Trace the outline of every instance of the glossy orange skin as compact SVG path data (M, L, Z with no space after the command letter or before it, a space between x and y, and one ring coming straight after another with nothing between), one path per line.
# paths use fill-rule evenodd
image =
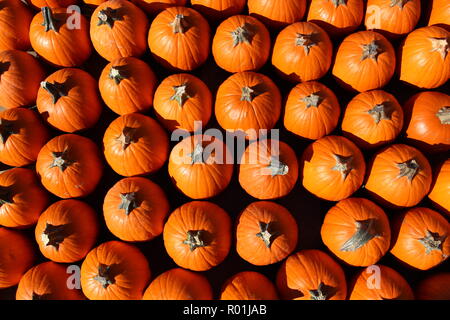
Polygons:
M46 189L55 195L64 199L71 198L84 197L93 192L102 177L103 171L103 166L97 146L90 140L84 137L72 134L65 134L52 139L42 148L38 156L36 165L36 169L42 183ZM52 153L61 153L68 150L67 157L73 164L69 165L64 171L57 167L50 168L53 162L53 157Z
M167 271L156 277L145 291L144 293L143 300L212 300L213 298L212 288L207 278L200 274L180 268L175 268Z
M0 51L0 64L1 68L0 73L1 80L0 85L0 106L9 109L26 106L28 106L35 103L38 90L41 81L46 77L43 69L39 62L32 56L26 52L15 50L6 50L4 51Z
M357 95L349 102L345 111L341 126L344 135L350 139L362 149L372 149L385 145L394 141L400 133L403 127L404 119L404 115L402 107L394 96L382 90L374 90L372 91L364 92ZM389 119L382 119L377 123L375 118L368 112L380 104L384 104L389 111Z
M111 61L124 57L132 56L137 57L143 55L147 47L146 38L149 26L149 22L144 12L131 2L126 0L112 0L100 4L93 13L90 22L90 35L92 43L96 51L106 60ZM106 24L98 25L100 11L108 8L120 10L123 19L115 21L112 28Z
M331 0L311 0L307 20L316 23L326 31L331 36L343 36L349 34L355 30L360 26L364 16L364 2L361 0L350 0L346 1L346 5L340 5L336 7Z
M18 231L14 231L0 226L0 260L3 262L0 266L0 289L11 287L17 285L22 277L30 267L31 268L35 259L35 254L32 242L25 235Z
M22 108L15 108L13 109L5 110L0 113L0 118L2 122L9 121L11 122L12 130L12 134L9 135L5 142L0 141L0 162L10 166L19 167L27 165L36 161L39 151L50 138L48 130L43 124L37 113L31 110ZM0 132L9 133L8 125L0 129Z
M308 82L303 82L297 85L292 89L287 97L284 114L284 127L289 131L299 136L307 139L316 140L321 138L331 133L337 127L341 111L339 102L334 92L324 85L316 81L310 81ZM313 94L319 95L321 99L317 107L313 106L308 107L308 102L301 100Z
M427 277L420 282L415 289L415 296L417 300L450 300L450 272L441 272L443 273L434 274Z
M96 212L88 205L80 200L64 200L54 203L43 212L37 223L35 231L35 238L41 252L45 257L55 262L66 263L72 263L83 259L95 244L99 230L99 225ZM43 238L44 232L48 224L55 226L66 226L63 232L67 234L62 242L57 247L47 243Z
M396 58L393 46L383 35L373 31L361 31L352 34L345 38L338 48L334 65L332 71L333 75L344 88L355 91L362 92L382 88L390 81L395 71L396 65ZM381 50L376 59L368 58L362 60L363 52L362 46L372 43L374 40Z
M153 101L153 97L157 84L157 79L155 74L149 66L145 62L133 57L125 57L113 61L104 68L99 79L99 87L102 98L106 105L112 110L119 115L123 115L136 112L143 112L147 111L152 107ZM126 74L126 78L122 80L117 84L115 80L109 77L110 72L112 67L119 67L122 72Z
M249 13L261 21L269 27L277 29L302 20L305 14L307 2L306 0L285 0L281 1L277 0L248 0Z
M99 121L102 111L102 104L97 89L97 81L88 73L80 69L72 68L65 68L57 71L45 79L45 82L62 84L67 95L61 97L53 104L53 95L51 94L41 86L38 91L37 101L36 102L38 111L48 124L64 132L72 133L93 127Z
M389 267L382 265L373 265L363 270L357 275L351 288L350 289L350 300L414 300L414 294L408 282L396 271ZM379 274L379 284L376 279L376 278Z
M443 28L436 26L429 26L421 28L415 30L408 35L400 48L400 54L401 58L399 65L400 80L404 81L420 88L433 89L438 87L446 83L450 77L450 56L448 52L443 55L437 51L433 51L433 47L430 38L436 38L447 39L448 45L449 32Z
M166 68L181 71L191 71L197 68L206 62L210 52L210 45L211 31L208 22L203 16L193 9L184 7L171 7L160 13L153 21L150 28L148 36L148 44L151 52L156 60ZM184 15L188 29L185 32L175 33L171 24L175 19L177 15Z
M103 212L106 224L110 232L122 240L135 242L140 241L149 241L162 234L165 220L169 212L169 202L164 192L158 185L147 179L140 177L126 178L116 183L107 193L103 203ZM127 215L125 210L120 208L122 202L121 195L131 193L135 193L135 197L139 206L135 208Z
M246 0L191 0L192 8L200 12L204 17L213 21L222 20L238 14L242 13L247 2Z
M170 153L168 169L169 175L176 187L187 196L197 200L210 198L216 196L228 187L232 177L234 168L232 163L227 162L231 159L231 154L227 146L220 140L210 136L203 135L194 135L184 139L175 146ZM203 156L203 162L192 163L192 156L189 155L194 152L197 145L201 144L204 149ZM215 155L211 153L215 150Z
M220 126L227 131L239 134L245 134L247 139L254 139L258 138L260 134L260 130L269 130L273 128L280 117L281 111L281 95L279 90L275 83L269 78L263 74L251 72L241 72L231 76L221 84L216 95L215 108L215 116ZM243 87L248 87L254 90L258 94L250 101L241 101Z
M200 201L195 201L184 204L173 212L169 217L165 225L163 234L164 244L168 254L178 266L195 271L205 271L217 266L227 257L231 246L231 220L228 214L220 207L210 202ZM183 243L187 238L187 231L205 231L208 236L207 246L197 248L191 252L189 245Z
M441 215L437 212L428 208L422 207L417 207L407 211L396 217L393 223L393 240L391 252L396 258L414 268L421 270L428 270L444 262L450 254L450 223ZM432 250L427 253L426 247L419 240L426 237L428 231L433 233L437 233L443 239L440 246L441 250Z
M90 251L83 262L81 269L81 284L83 292L89 300L141 300L145 289L150 281L151 273L148 262L140 250L133 245L118 241L110 241L102 244ZM105 288L98 280L94 279L99 273L99 265L110 266L113 275L114 283L109 285Z
M172 131L178 129L193 132L197 129L195 126L195 121L201 121L203 127L206 127L210 119L212 112L212 95L210 90L204 82L195 76L185 73L181 74L175 74L168 77L162 81L156 90L154 100L154 106L155 112L159 120L168 130ZM186 91L188 98L180 105L176 100L172 99L175 92L174 87L187 85Z
M14 168L0 173L0 186L6 189L12 203L5 203L0 206L0 225L13 228L27 228L37 223L40 214L44 211L47 206L49 201L48 196L44 189L41 187L35 174L31 169L19 168Z
M320 198L330 201L339 201L349 197L361 187L364 177L366 169L365 161L363 155L356 145L346 138L339 136L326 136L309 145L304 152L301 161L301 165L303 178L302 182L304 187L310 192ZM335 155L346 157L353 157L351 164L353 168L345 178L340 171L333 170L337 163Z
M310 290L316 290L322 282L326 287L331 287L334 294L328 297L328 300L345 300L347 295L347 285L344 272L340 266L327 254L319 250L302 250L290 256L281 266L277 274L276 284L279 293L282 298L288 300L312 300Z
M220 300L240 300L238 301L247 300L278 300L278 295L274 284L265 276L260 273L252 271L245 271L234 275L227 280L224 284L221 291Z
M90 6L95 6L95 7L103 3L104 2L109 1L107 0L83 0L84 3Z
M406 115L406 125L405 123L406 136L410 142L426 152L445 152L450 150L450 125L441 122L437 115L440 110L450 106L450 95L435 91L425 91L417 94L412 97L405 103L404 107Z
M44 262L28 270L20 280L16 294L16 300L85 300L85 298L79 289L72 289L68 287L68 283L72 283L70 278L71 274L67 272L67 266L53 262Z
M46 7L55 8L66 8L71 5L76 4L78 0L31 0L27 1L32 3L31 4L38 8Z
M21 50L25 51L30 48L29 28L32 18L32 13L21 1L11 0L0 0L0 30L2 30L0 37L0 51L9 50ZM15 22L20 21L20 24Z
M436 172L436 176L432 185L431 191L428 195L429 199L432 200L435 205L449 215L450 215L450 159L447 159L442 165L437 168Z
M212 46L212 51L216 64L223 69L231 73L250 71L257 71L265 64L269 57L271 46L271 41L269 32L265 26L254 17L243 15L237 15L229 18L222 22L218 27L214 36ZM240 42L235 45L232 33L240 27L245 28L252 35L250 42Z
M294 82L303 82L312 80L316 80L323 77L328 71L331 65L333 52L333 46L329 37L325 31L314 23L306 22L297 22L285 28L278 35L274 47L272 57L272 64L283 77ZM309 52L305 52L305 47L296 44L297 40L298 34L309 35L313 35L313 40L315 44L309 48Z
M187 0L130 0L147 13L153 16L170 7L183 6L187 5Z
M432 173L430 165L425 156L418 150L412 147L401 144L393 144L378 152L371 161L371 165L368 169L368 175L365 187L372 195L384 204L396 207L411 207L416 205L428 194L432 180ZM399 179L400 169L396 164L404 163L413 159L416 160L421 168L415 177L411 181L406 175Z
M434 25L441 25L445 27L450 28L450 4L448 1L444 0L431 0L431 8L432 8L430 16L428 23L429 26Z
M296 155L293 149L288 145L280 140L277 144L276 140L261 140L258 142L254 142L249 145L242 156L239 168L239 183L244 190L253 197L259 199L264 200L275 199L283 197L290 193L296 184L298 177L298 163ZM270 168L273 157L277 158L280 162L288 167L287 174L273 175Z
M296 248L298 237L298 227L296 221L290 212L284 207L275 203L266 201L259 201L251 204L244 209L238 217L236 221L236 250L241 258L254 265L262 266L276 263L285 259ZM274 239L269 248L265 245L263 240L255 235L261 232L259 225L260 222L274 225L278 234Z
M369 266L375 264L386 254L389 249L391 237L391 232L388 218L383 209L369 200L362 198L349 198L339 202L326 213L321 229L321 235L323 243L328 247L331 252L346 263L353 266ZM377 236L371 239L362 246L354 251L346 251L340 249L357 232L356 221L364 221L370 219L374 219Z

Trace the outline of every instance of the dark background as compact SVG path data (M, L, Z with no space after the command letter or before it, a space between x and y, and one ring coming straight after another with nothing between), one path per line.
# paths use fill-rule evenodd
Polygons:
M295 187L288 196L275 201L288 209L296 219L299 227L299 237L296 251L304 249L320 249L332 255L321 241L320 230L324 215L334 203L318 199L304 189L299 178ZM241 271L252 270L262 273L274 282L281 263L262 267L253 266L239 257L233 243L230 253L223 263L209 271L202 273L209 279L214 291L215 298L219 297L221 287L227 278ZM237 179L237 165L235 170L231 184L221 195L207 201L214 202L226 210L233 220L247 205L256 200L250 196L241 188ZM116 239L107 229L102 215L103 200L109 188L122 178L113 171L105 162L105 170L103 178L94 193L85 199L98 213L102 228L97 244ZM164 247L162 235L149 242L136 244L148 258L153 279L161 273L177 266L167 254ZM389 266L401 273L413 287L423 278L440 271L450 271L450 260L429 271L417 271L407 266L388 253L379 263ZM218 87L230 74L217 67L211 54L209 59L202 67L191 73L202 79L215 95ZM159 172L148 177L164 189L170 201L172 210L191 200L179 192L170 181L166 164ZM118 116L105 106L101 119L95 128L78 133L95 141L101 151L103 135L107 127ZM384 89L395 96L401 104L420 90L399 81L396 74L393 79ZM311 142L300 138L284 130L281 116L276 128L280 129L281 140L290 145L300 158L303 151ZM334 91L338 98L343 112L346 105L357 94L341 89L329 73L319 81ZM94 53L82 68L98 79L102 70L109 63ZM281 80L273 70L269 59L268 63L259 72L271 77L281 90L284 99L295 85ZM160 81L172 73L156 64L148 50L142 59L150 65ZM361 268L352 267L340 262L349 282ZM425 153L434 168L450 154L439 154L431 156ZM0 290L0 299L14 299L16 287ZM427 8L430 1L422 1L423 10L421 20L416 28L426 25ZM370 198L363 188L352 196ZM207 128L220 128L213 116ZM34 228L22 231L34 240ZM448 81L443 87L435 90L450 93ZM385 208L386 213L392 218L398 213L393 210ZM426 197L419 206L433 207ZM376 150L364 153L367 163ZM45 65L49 74L57 70L42 61ZM334 53L342 39L332 39L334 43ZM81 8L88 16L92 9L87 7ZM397 50L401 39L391 42ZM278 33L272 29L272 45ZM407 143L402 136L397 139L396 143ZM332 134L340 135L340 122L338 127ZM44 262L45 258L40 254L37 263ZM56 130L52 130L54 137L63 133ZM216 25L211 24L213 36ZM154 117L153 110L147 114ZM177 143L171 141L171 148ZM54 203L58 198L52 197ZM1 170L8 169L4 165ZM359 30L365 30L362 25ZM39 247L35 244L37 253Z

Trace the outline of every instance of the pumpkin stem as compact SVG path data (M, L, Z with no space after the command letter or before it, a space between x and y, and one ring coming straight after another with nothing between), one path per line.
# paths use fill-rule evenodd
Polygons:
M252 36L247 24L242 25L244 26L239 26L238 28L231 32L231 33L233 40L233 48L242 43L245 43L250 44L250 43Z
M342 175L343 179L345 180L353 168L352 164L353 160L353 156L346 157L340 155L334 154L334 156L336 160L336 164L332 169L332 170L339 171Z
M42 25L45 27L45 31L47 32L51 30L57 32L56 26L55 25L55 21L50 8L48 7L42 7L41 11L42 11L44 21Z
M187 26L186 25L186 20L184 15L182 14L177 14L175 17L174 21L169 24L173 27L173 32L174 34L181 33L185 33L186 31Z
M0 207L4 205L5 204L9 204L13 203L13 196L10 187L0 186Z
M125 214L128 216L133 210L139 207L136 199L136 195L135 191L130 193L124 193L120 194L121 202L120 206L119 204L119 209L121 209L125 210Z
M9 63L11 62L0 62L0 76L4 73L9 70L11 64Z
M200 143L198 143L195 147L193 152L188 155L191 159L191 164L202 163L203 163L203 155L204 149Z
M351 238L344 243L340 249L340 251L349 252L349 251L353 252L364 246L367 243L374 238L380 236L376 229L376 225L377 219L369 219L365 220L360 220L354 221L357 229Z
M278 231L274 230L274 223L272 222L266 223L259 221L259 224L260 232L255 235L260 238L261 238L267 248L270 248L273 242L280 234Z
M46 223L46 227L42 234L41 233L41 238L45 246L51 246L55 247L56 250L59 250L59 245L63 242L66 237L66 226L64 225L60 225L56 226L48 223Z
M271 174L272 177L280 175L284 175L288 174L289 170L289 166L279 160L278 158L274 157L272 157L269 165L267 168L270 170Z
M120 84L121 81L128 78L129 76L126 71L126 66L112 66L108 75L109 78L115 81L116 85Z
M116 140L122 143L122 147L124 151L125 150L133 143L136 142L135 138L135 134L137 130L136 128L124 127L124 128L121 134Z
M296 46L301 46L304 48L305 54L309 55L310 50L312 47L318 45L316 44L318 43L313 40L314 34L303 34L297 33L296 42Z
M333 288L325 285L323 282L321 282L316 290L309 290L310 298L310 300L326 300L332 296L332 292L331 292Z
M98 15L98 21L97 26L105 25L105 23L108 27L113 28L115 21L120 21L124 19L120 16L118 14L119 9L113 9L109 7L107 7L99 12Z
M204 238L205 231L201 230L191 230L187 231L187 239L183 241L183 245L184 243L190 247L190 251L194 251L196 249L200 247L204 247L208 246Z
M18 133L17 128L15 128L15 122L10 120L2 119L0 117L0 139L2 144L6 144L6 142L11 135L14 134Z
M447 55L450 50L449 42L449 38L436 38L432 37L434 38L429 38L432 44L432 48L431 52L436 52L440 53L443 59L445 60Z
M332 2L336 8L340 5L347 5L347 1L349 0L332 0Z
M98 275L94 277L94 280L96 280L100 282L102 286L106 289L109 285L115 284L115 280L111 273L111 269L109 268L112 266L103 265L105 264L100 264L98 268Z
M68 159L67 156L68 156L67 151L63 151L65 152L52 152L53 160L52 165L51 163L50 168L58 167L63 173L70 165L74 163L74 161Z
M388 105L381 103L383 104L378 104L376 105L370 110L368 112L374 119L376 124L377 124L382 120L389 120L391 119L392 111L392 107L391 109Z
M42 81L40 85L43 89L45 89L48 93L52 95L53 103L55 105L60 98L68 95L65 88L64 84L56 82L52 83L46 81Z
M323 100L317 93L313 93L308 96L302 98L301 101L305 103L306 104L306 108L309 109L311 107L315 107L317 108Z
M419 164L418 163L415 159L411 159L407 161L406 162L397 164L397 167L400 169L399 178L403 177L407 177L409 181L412 181L421 169Z
M442 251L442 246L446 238L446 236L441 236L437 233L431 232L428 229L424 238L418 239L420 243L422 243L424 246L426 250L426 254L430 254L434 250L443 252Z
M175 101L174 100L178 103L181 108L187 99L191 98L188 94L186 90L187 88L187 83L184 83L184 84L177 86L173 86L174 94L170 99L171 101Z
M399 6L402 10L404 6L404 5L411 0L391 0L390 7Z
M50 295L48 294L41 294L43 295L38 294L33 291L32 296L32 300L48 300L48 299Z
M446 125L450 124L450 106L448 106L441 108L436 114L436 115L439 119L441 123L442 124Z
M244 101L252 102L254 95L255 90L249 87L242 87L242 92L241 99L239 100Z
M368 44L363 44L362 47L363 51L362 55L361 60L364 60L368 58L372 59L376 61L377 61L378 55L383 52L382 51L381 47L378 45L376 40L375 40Z

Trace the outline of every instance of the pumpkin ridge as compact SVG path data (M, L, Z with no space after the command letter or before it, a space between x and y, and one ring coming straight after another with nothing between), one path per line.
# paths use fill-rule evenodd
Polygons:
M446 106L442 108L436 113L436 115L439 119L441 123L442 124L446 125L450 124L450 106Z
M274 227L275 223L273 222L266 223L259 221L258 223L260 230L260 232L256 234L256 237L260 238L264 243L266 247L270 249L271 246L274 241L277 237L281 235L280 231L274 230Z
M60 83L55 81L54 83L51 83L47 81L42 81L40 85L41 87L42 88L46 90L52 97L53 104L56 104L60 98L64 97L68 95L67 91L65 89L64 83Z
M372 218L373 219L361 220L356 220L355 223L357 229L353 236L349 239L341 246L340 251L349 252L353 252L359 249L365 245L371 240L375 238L380 236L376 229L376 224L377 220Z

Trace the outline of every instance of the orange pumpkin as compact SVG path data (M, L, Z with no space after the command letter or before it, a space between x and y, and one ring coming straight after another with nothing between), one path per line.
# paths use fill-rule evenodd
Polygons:
M446 0L431 0L431 12L428 23L429 26L434 25L439 25L447 28L447 30L450 30L450 3Z
M85 17L81 14L77 14L77 23L80 23L74 27L71 17L72 13L68 12L66 8L59 8L51 9L48 7L43 7L42 12L34 16L30 26L30 38L33 49L43 58L47 61L57 66L70 67L81 66L90 56L92 52L92 48L89 36L89 24Z
M393 144L377 153L374 157L368 172L368 177L364 188L368 191L384 204L396 207L411 207L416 205L428 194L432 180L432 174L430 165L427 159L421 152L414 148L403 144Z
M236 235L236 248L237 252L241 258L254 265L263 266L273 264L284 260L296 248L298 236L298 229L296 221L289 211L282 206L272 202L264 201L255 202L246 207L237 218Z
M146 39L149 23L145 13L131 2L126 0L110 0L99 5L92 14L90 24L90 35L92 43L96 51L106 60L111 61L124 57L132 56L137 57L141 56L147 50Z
M148 36L148 42L150 50L156 60L166 68L183 71L191 71L202 65L208 58L210 51L210 45L211 31L208 23L204 17L196 11L190 8L182 7L171 7L160 13L152 22Z
M400 75L400 80L421 88L433 89L445 84L450 77L450 54L448 54L450 42L449 32L442 28L435 26L430 26L417 29L409 34L401 46L401 59L399 63Z
M431 191L428 196L431 201L439 208L444 212L450 215L450 157L442 165L437 168L436 173L437 173Z
M301 161L303 177L303 186L310 192L320 198L330 201L339 201L349 197L360 188L363 182L366 167L363 155L356 145L346 138L339 136L326 136L309 145L304 152Z
M118 241L110 241L102 244L90 251L83 262L81 268L81 285L83 292L89 300L141 300L145 289L150 281L151 273L148 262L140 250L133 245Z
M120 175L128 177L153 173L160 169L164 164L168 157L169 147L168 138L163 128L153 119L147 116L140 114L135 113L122 116L113 121L106 130L103 140L105 159L114 171Z
M87 72L79 69L71 68L65 68L57 71L48 77L41 83L36 102L38 111L48 124L62 131L71 133L93 127L98 121L102 112L102 106L97 89L97 81Z
M336 127L338 123L341 111L339 102L334 92L324 85L315 81L311 81L299 84L291 90L287 98L284 114L284 127L289 131L301 137L308 139L317 140L331 133Z
M43 124L37 114L32 110L21 108L5 110L0 113L0 162L10 166L24 166L35 162L38 154L41 149L49 139L49 133L47 129Z
M328 71L330 67L333 53L333 46L329 37L325 31L313 23L307 22L297 22L287 27L280 32L276 39L272 56L272 64L283 77L289 80L297 82L303 82L322 78Z
M88 205L82 201L74 200L63 200L53 204L44 211L38 220L35 231L35 237L41 252L45 257L55 262L68 263L72 263L83 259L95 244L98 233L99 226L96 212Z
M0 0L0 29L2 32L0 35L0 51L9 50L21 50L25 51L30 47L29 28L32 18L31 12L21 1L13 0Z
M421 12L421 0L368 0L367 5L367 10L365 16L365 26L367 30L374 30L386 35L384 36L395 38L406 35L412 31L413 31L420 18Z
M307 20L315 23L324 29L330 36L341 36L349 34L357 29L360 25L364 16L364 4L362 0L311 0Z
M257 138L261 135L261 130L269 130L273 128L280 117L281 111L281 94L275 83L269 78L262 74L251 72L241 72L231 76L221 84L216 95L215 108L215 115L218 122L221 127L229 132L244 133L247 139L253 140Z
M180 6L185 6L187 2L187 0L130 0L134 3L147 13L153 16L170 7Z
M417 300L450 300L450 272L444 272L431 275L422 280L417 286L415 291L415 295Z
M212 95L207 85L201 79L189 74L184 73L182 74L175 74L164 79L156 90L154 100L154 106L155 112L159 120L168 130L172 131L178 129L192 132L196 130L196 121L200 121L204 128L209 121L212 113Z
M59 197L64 199L68 198L85 197L94 191L102 176L103 170L103 166L97 146L90 140L84 137L72 134L66 134L54 138L47 143L41 150L38 156L36 167L37 172L40 177L42 183L47 190Z
M418 207L409 210L397 216L393 224L393 244L390 252L399 260L414 268L421 270L428 270L446 261L450 254L450 223L440 214L428 208Z
M83 0L83 2L87 5L91 7L96 7L104 2L109 1L107 0Z
M212 300L213 296L212 289L210 284L206 277L198 273L179 268L174 268L163 273L154 279L144 293L143 300Z
M32 242L22 233L18 231L14 231L0 226L0 261L2 262L0 265L0 289L11 287L17 285L22 277L30 267L31 268L35 259L35 255Z
M37 8L47 7L54 8L66 8L72 5L77 3L78 0L31 0L27 1L32 3L31 4Z
M169 212L169 203L164 192L158 185L147 179L138 177L132 178L125 178L116 183L107 193L103 203L103 211L106 224L111 233L120 239L126 241L149 241L163 233L165 219Z
M271 28L280 28L299 21L304 17L306 9L306 0L285 0L281 1L277 0L248 0L249 13Z
M147 111L151 108L153 101L153 97L157 82L156 76L150 67L145 62L133 57L126 57L115 60L107 65L102 72L99 81L99 89L104 102L111 110L120 115L137 112L143 112Z
M246 300L278 300L278 295L274 285L267 277L260 273L252 271L243 271L245 272L240 272L227 279L221 290L220 300L235 300L239 301Z
M163 233L164 244L168 254L178 266L195 271L206 271L220 264L227 256L229 252L231 244L231 220L227 213L221 208L213 203L202 201L195 201L184 204L173 212L169 217L165 225Z
M283 299L296 300L345 300L347 295L347 286L344 272L340 266L329 256L325 253L319 250L302 250L290 256L281 266L277 274L277 284L278 291Z
M46 77L43 69L37 60L32 56L26 52L15 50L6 50L4 51L0 51L0 106L9 109L24 106L28 106L35 103L40 82Z
M247 1L245 0L191 0L192 7L203 15L208 19L215 21L222 20L241 13L243 11Z
M403 110L395 97L387 92L380 90L375 90L361 93L354 97L348 105L345 111L341 126L343 134L363 149L367 149L376 148L394 141L400 133L403 127L404 117Z
M413 300L414 298L413 292L407 281L396 271L389 267L382 265L372 265L360 272L356 277L353 285L350 291L350 300Z
M7 227L17 228L24 228L34 225L38 220L39 216L45 209L49 201L47 193L41 187L35 174L32 170L23 168L14 168L0 173L0 225Z
M323 243L328 247L331 252L346 263L353 266L369 266L378 262L389 250L391 237L391 232L388 218L382 209L374 203L366 199L360 198L349 198L339 202L327 212L321 230L321 235Z
M275 140L262 140L250 144L245 151L240 161L239 174L239 182L242 188L249 194L255 198L263 200L274 199L283 197L290 193L296 184L298 177L298 163L296 155L293 149L284 142Z
M390 81L395 71L396 63L396 58L394 50L391 43L386 38L380 34L372 31L360 31L345 38L338 49L332 73L341 85L345 88L362 92L383 87Z
M206 199L216 196L227 188L231 180L233 172L232 156L227 146L221 141L214 137L203 135L196 135L185 138L172 149L169 159L168 171L170 177L177 188L187 196L193 199Z
M229 18L222 22L218 27L214 36L212 46L212 51L216 64L223 69L231 73L250 71L257 71L265 64L269 57L271 45L270 35L266 27L254 17L242 15L237 15Z
M404 107L406 112L406 137L411 143L428 152L444 152L450 150L450 96L444 93L433 91L425 91L417 94L410 98L406 103Z

